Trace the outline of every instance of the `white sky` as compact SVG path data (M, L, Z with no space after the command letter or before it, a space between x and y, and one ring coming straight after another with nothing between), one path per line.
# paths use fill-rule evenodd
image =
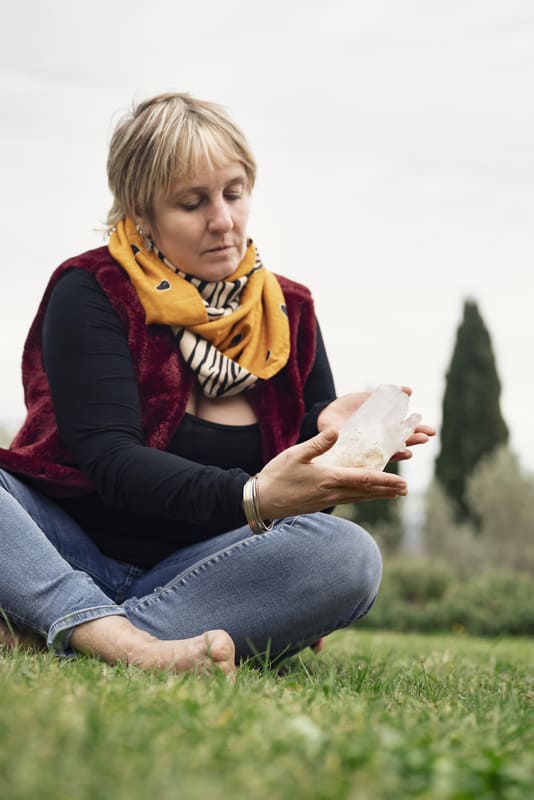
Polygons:
M439 427L445 375L465 297L476 298L491 335L503 386L502 409L524 467L534 470L533 378L531 369L534 233L534 4L529 0L243 0L127 0L19 0L3 8L0 60L0 165L4 264L0 274L0 355L2 370L0 420L12 425L24 415L19 373L22 342L49 274L63 259L103 242L96 231L110 205L104 170L109 136L118 115L136 99L167 90L183 90L225 105L247 134L260 166L250 230L268 267L311 286L340 394L384 382L407 383L414 387L412 406ZM431 476L438 444L420 448L404 472L414 489L422 489Z

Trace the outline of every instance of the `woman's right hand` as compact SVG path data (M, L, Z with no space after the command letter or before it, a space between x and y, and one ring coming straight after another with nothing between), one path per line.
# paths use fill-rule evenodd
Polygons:
M393 498L407 494L407 485L404 479L395 474L361 468L337 467L313 461L316 457L329 450L338 438L336 430L328 429L323 431L308 441L288 448L267 463L258 475L258 492L261 514L264 519L273 519L319 511L335 505L365 500Z

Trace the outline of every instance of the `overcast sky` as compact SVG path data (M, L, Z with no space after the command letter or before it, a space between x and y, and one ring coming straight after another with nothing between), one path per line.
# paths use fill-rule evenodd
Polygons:
M3 268L0 273L0 357L3 368L0 419L12 425L24 416L19 367L23 340L50 272L64 259L103 242L97 230L110 206L104 167L110 133L120 114L135 100L167 90L187 91L225 105L247 134L260 166L250 229L267 267L311 286L340 394L387 382L413 385L412 408L439 427L444 380L465 298L475 298L490 332L503 386L502 409L524 467L534 469L532 333L534 230L534 3L530 0L377 0L193 0L91 0L18 0L3 7L0 59L0 170L2 190ZM416 490L425 486L432 473L438 442L419 450L404 472Z

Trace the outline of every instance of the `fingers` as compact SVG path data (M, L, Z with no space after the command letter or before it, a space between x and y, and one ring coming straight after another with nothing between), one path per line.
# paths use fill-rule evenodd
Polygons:
M368 487L360 486L356 488L339 495L337 500L332 504L335 505L356 502L379 500L393 500L397 498L406 496L408 492L406 488L376 487L378 486Z
M433 434L430 435L426 433L420 432L414 432L406 441L406 445L410 447L414 445L422 444L427 443Z
M327 428L312 438L292 449L298 453L300 461L304 463L310 462L319 455L321 455L329 450L337 440L338 434L334 428Z
M408 460L413 457L413 453L408 449L394 453L390 460L391 461L399 461Z
M369 499L382 499L393 498L407 495L407 485L405 480L398 475L372 470L366 470L358 468L339 468L332 476L336 483L336 493L341 497L336 499L336 503L348 502Z
M417 433L423 433L427 435L428 436L432 436L436 435L436 429L431 426L425 424L421 424L416 427L414 432Z
M429 437L425 434L417 433L413 433L406 441L406 445L409 447L419 444L423 444L429 441Z

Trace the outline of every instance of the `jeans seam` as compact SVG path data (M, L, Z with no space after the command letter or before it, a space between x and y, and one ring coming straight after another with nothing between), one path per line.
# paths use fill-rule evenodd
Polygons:
M65 552L63 548L59 547L54 543L52 543L57 552L68 562L71 567L88 575L95 582L105 588L106 592L109 590L111 600L118 603L122 602L125 593L135 580L143 574L144 570L136 565L128 564L128 570L123 580L119 586L115 586L95 571L87 568L87 565L80 562L76 557L72 557Z
M93 571L89 570L86 564L82 564L77 558L73 557L72 558L64 552L62 548L58 547L54 542L53 545L54 547L61 556L73 568L88 575L92 580L96 581L112 593L115 592L115 587L99 575L94 574Z
M135 565L131 565L122 584L114 590L116 602L120 603L124 602L128 590L137 579L143 574L143 570Z

